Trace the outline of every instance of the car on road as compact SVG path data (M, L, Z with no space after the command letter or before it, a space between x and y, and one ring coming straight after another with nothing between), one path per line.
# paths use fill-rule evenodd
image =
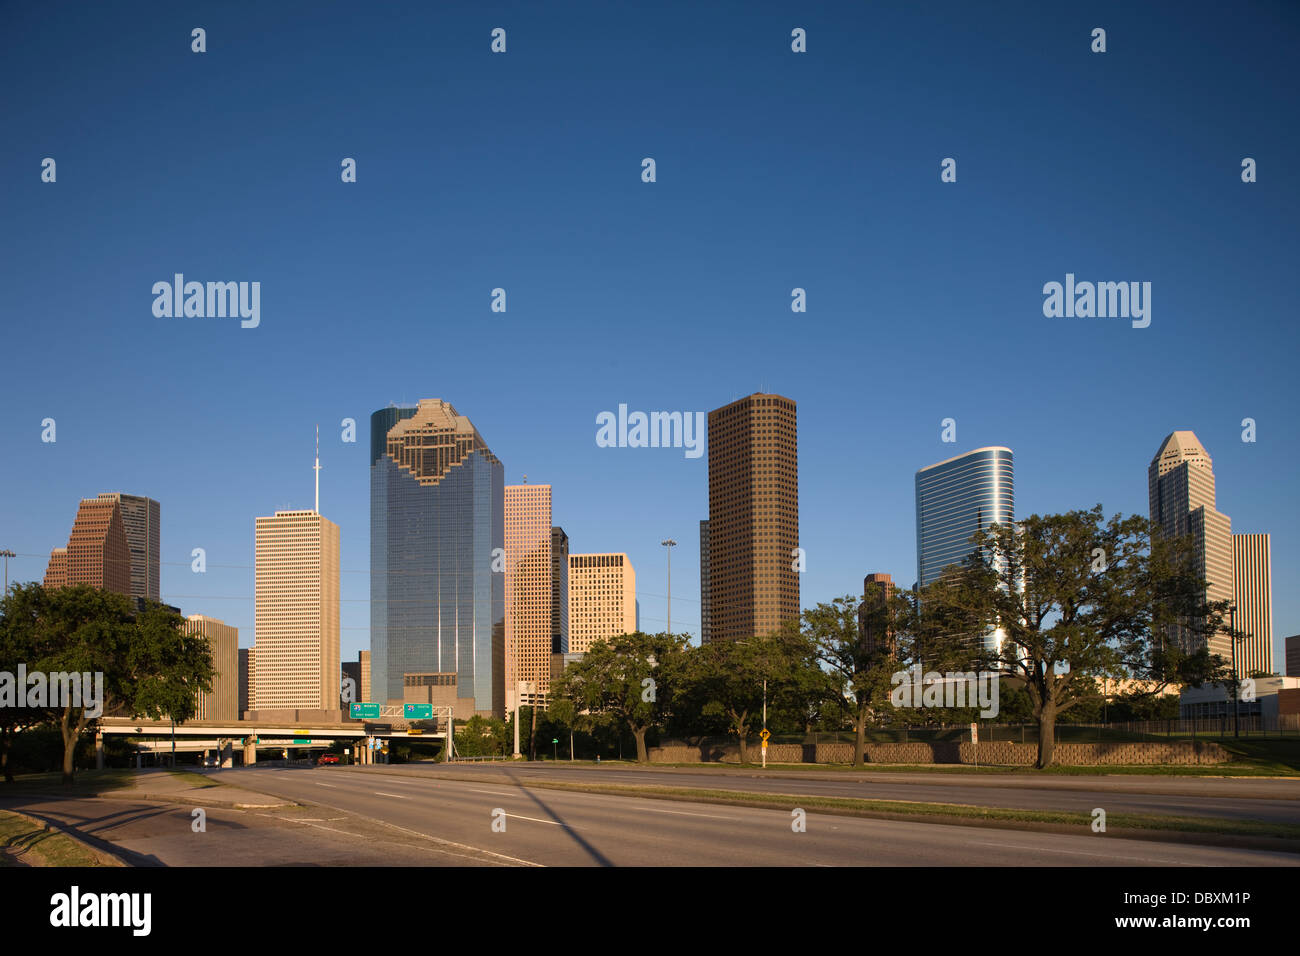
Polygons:
M317 760L317 765L334 764L339 764L340 760L338 754L327 753L321 755Z

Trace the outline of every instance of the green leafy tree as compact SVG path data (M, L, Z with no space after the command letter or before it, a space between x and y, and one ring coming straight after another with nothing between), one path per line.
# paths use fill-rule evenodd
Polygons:
M103 697L100 715L88 714L88 701L65 700L61 707L50 706L50 717L58 723L64 746L63 779L67 785L73 782L75 750L82 734L95 726L99 716L116 713L132 717L171 718L182 722L194 716L197 693L210 692L213 667L207 639L184 633L184 618L154 602L146 602L140 611L129 597L85 585L48 589L32 584L12 588L4 603L5 628L20 632L10 637L35 649L40 656L28 664L30 670L54 674L103 675Z
M941 659L959 662L960 669L998 667L1022 680L1040 731L1036 766L1046 768L1053 761L1055 724L1062 714L1096 696L1099 677L1145 680L1154 691L1176 681L1198 685L1220 671L1223 663L1204 650L1187 651L1213 633L1226 630L1222 620L1229 602L1207 602L1204 582L1195 571L1195 555L1187 539L1150 535L1149 522L1139 516L1105 518L1100 505L1090 510L1026 518L1013 525L993 525L971 537L975 550L965 563L921 591L916 614L909 622L917 646ZM989 637L1000 631L1000 647Z
M16 676L18 664L30 665L44 655L37 641L37 623L41 606L40 598L43 592L36 588L14 585L0 602L0 669ZM6 783L13 783L13 768L11 757L16 736L20 731L37 726L53 718L49 708L32 708L17 705L26 701L25 688L14 685L14 701L0 701L0 766Z
M681 655L673 684L676 693L674 710L686 708L705 717L718 717L738 740L741 764L749 762L748 740L760 727L765 697L770 710L807 708L808 702L824 697L827 687L826 677L818 667L814 646L797 630L790 629L744 641L715 641L697 648L689 648Z
M637 632L595 642L580 661L570 663L552 689L553 698L566 698L575 714L585 714L592 718L609 717L626 726L635 738L638 762L647 763L646 734L650 729L666 720L672 695L671 680L680 670L678 658L683 654L687 641L686 637L662 633L653 635Z

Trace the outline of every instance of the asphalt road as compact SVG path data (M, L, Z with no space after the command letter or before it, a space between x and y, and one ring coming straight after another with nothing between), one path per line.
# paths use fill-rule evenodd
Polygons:
M527 786L531 775L584 772L501 765L442 769L437 767L337 768L256 768L220 771L220 781L374 821L417 842L428 836L497 855L495 861L524 865L711 866L982 865L995 866L1300 865L1300 854L1131 840L1099 834L1078 835L995 828L879 820L806 813L806 832L794 832L792 810L770 810L542 789ZM853 782L781 780L768 782L788 788L846 788ZM960 785L943 790L946 797L966 792ZM1072 799L1093 806L1085 792ZM476 780L450 779L469 771ZM691 783L715 782L707 775Z

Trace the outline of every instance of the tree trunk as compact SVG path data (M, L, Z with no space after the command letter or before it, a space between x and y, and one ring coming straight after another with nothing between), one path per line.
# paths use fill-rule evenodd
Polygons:
M636 742L638 763L648 763L648 755L645 742L645 738L648 728L644 727L638 728L634 727L632 729Z
M12 732L8 730L0 731L0 767L3 771L4 783L13 783L13 777L12 766L9 759L12 742Z
M867 720L867 712L861 708L855 717L855 726L856 738L854 762L855 767L862 767L865 762L865 728Z
M71 713L72 707L67 707L64 711L61 718L60 728L64 744L64 751L62 771L62 783L71 786L73 782L75 749L84 723L84 717L79 717L76 726L72 726Z
M741 765L748 765L749 762L747 754L747 733L738 732L739 753L739 757Z
M1054 736L1056 708L1054 703L1043 703L1038 715L1039 736L1038 753L1036 768L1043 769L1051 765L1053 759L1055 743Z

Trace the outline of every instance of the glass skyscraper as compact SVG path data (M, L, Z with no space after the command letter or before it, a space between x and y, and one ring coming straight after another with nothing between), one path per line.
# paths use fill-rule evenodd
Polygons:
M1007 524L1013 522L1014 508L1013 454L1009 448L991 445L920 469L915 475L918 582L923 587L939 578L947 566L961 564L972 551L970 540L975 531L987 529L992 523Z
M922 587L938 579L948 566L961 564L973 551L970 540L977 530L984 530L994 523L1006 525L1014 521L1014 470L1012 449L990 445L920 469L915 475L918 581ZM1000 653L1006 635L1002 628L993 628L983 638L987 649Z
M476 712L501 716L504 712L504 469L471 422L446 401L422 399L416 407L390 406L371 415L371 660L373 697L380 702L403 700L404 673L456 673L458 697L474 699Z

